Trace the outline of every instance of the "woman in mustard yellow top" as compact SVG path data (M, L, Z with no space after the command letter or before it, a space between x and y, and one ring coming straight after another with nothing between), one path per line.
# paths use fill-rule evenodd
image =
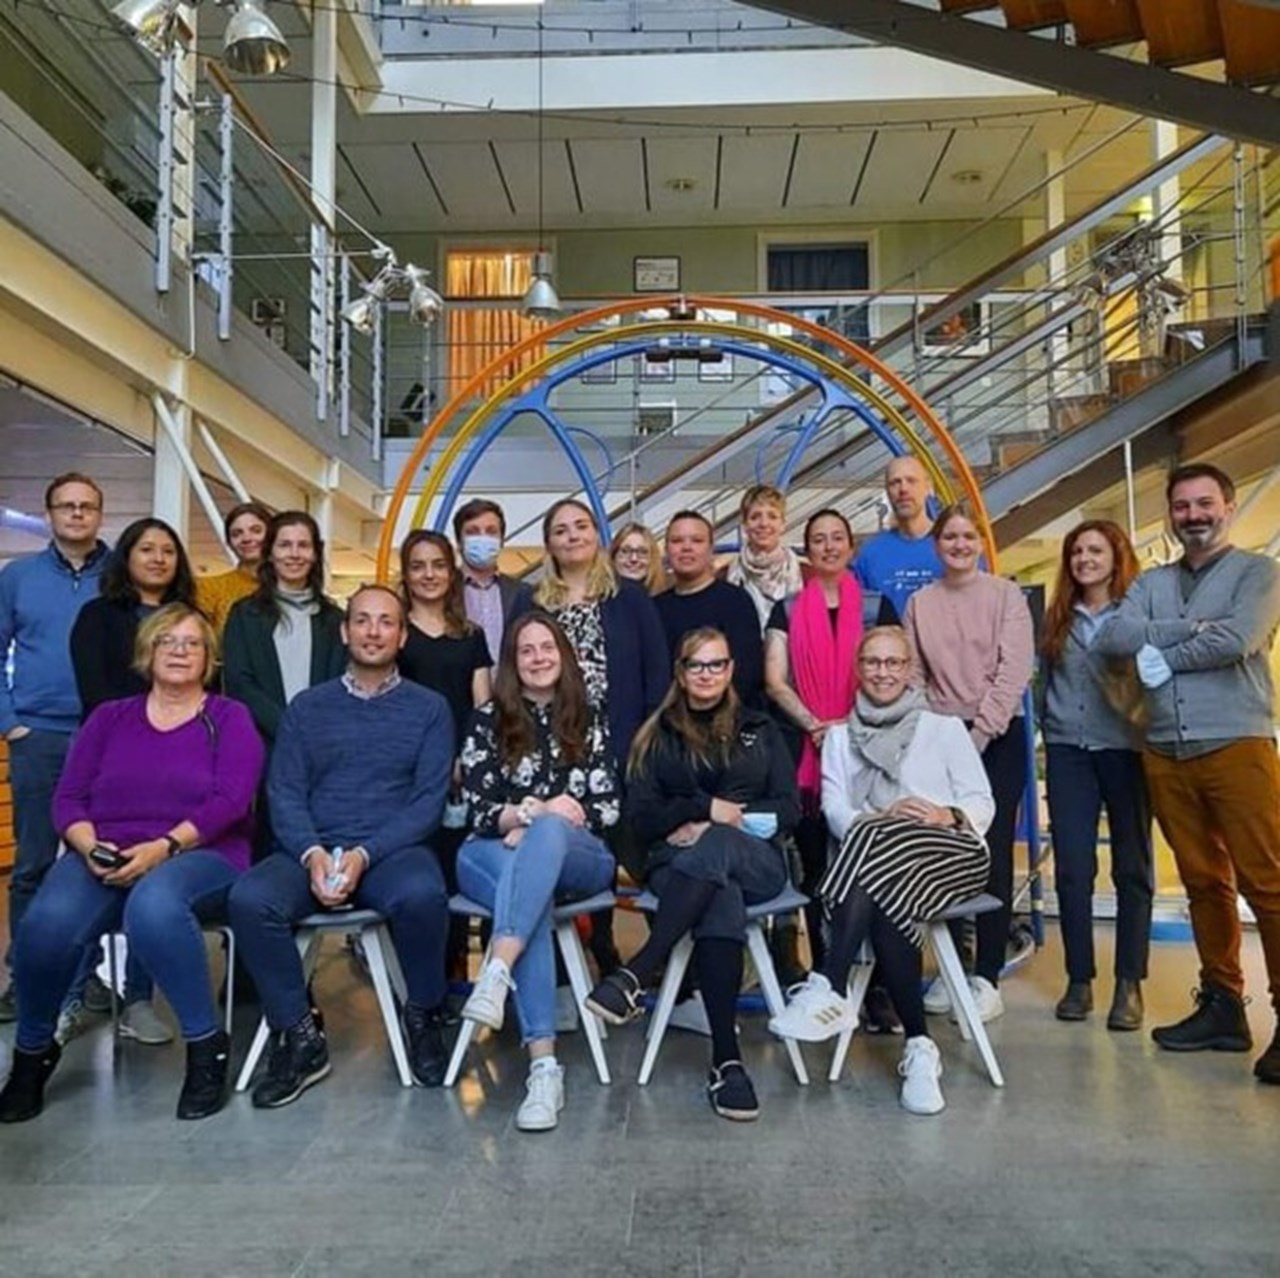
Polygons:
M237 504L225 515L224 528L227 543L237 559L237 566L223 573L202 577L197 580L197 602L220 638L231 609L237 602L253 593L258 586L257 571L271 513L260 503L250 501Z

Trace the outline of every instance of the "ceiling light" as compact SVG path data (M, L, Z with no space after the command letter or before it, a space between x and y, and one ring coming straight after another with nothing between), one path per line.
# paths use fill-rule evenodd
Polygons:
M984 175L982 171L974 169L958 170L950 175L952 182L964 186L972 186L981 184L984 180Z
M695 189L697 183L695 179L687 176L676 176L667 179L663 182L665 187L675 193L688 193Z
M261 0L233 0L236 9L228 22L224 38L224 59L230 68L243 74L270 75L287 67L290 59L290 51L279 28L260 7Z
M554 319L561 313L562 305L552 282L553 266L552 254L540 249L534 256L533 279L522 300L521 309L524 317L548 320Z
M347 304L341 311L341 319L358 332L367 336L372 334L375 328L377 307L380 300L369 292L365 292L361 296Z
M410 286L408 305L411 318L424 327L430 326L444 309L444 301L440 294L427 283L427 271L411 264L405 268L405 274Z

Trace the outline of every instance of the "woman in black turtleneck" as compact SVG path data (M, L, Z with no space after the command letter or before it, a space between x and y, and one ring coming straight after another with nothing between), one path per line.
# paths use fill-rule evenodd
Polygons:
M674 680L661 705L636 734L629 761L624 817L647 852L645 881L660 899L649 940L628 964L600 983L587 998L588 1008L617 1025L640 1015L640 995L658 974L679 938L691 930L695 936L694 965L712 1031L712 1064L707 1087L713 1109L726 1119L749 1120L758 1116L756 1095L740 1058L735 1019L742 974L747 905L775 897L787 884L787 867L780 840L798 820L798 801L792 760L770 716L742 706L733 688L734 666L724 633L705 627L685 634L678 649Z

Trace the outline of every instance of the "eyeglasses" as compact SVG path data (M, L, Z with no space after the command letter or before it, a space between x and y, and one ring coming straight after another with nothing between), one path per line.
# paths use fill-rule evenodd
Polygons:
M865 657L859 659L859 665L870 670L883 670L890 673L898 673L906 669L909 664L908 659L900 657L879 658L875 657Z
M101 504L94 502L73 502L66 501L50 504L49 511L66 515L95 513L101 510Z
M714 674L722 674L729 668L730 658L717 658L708 660L686 659L682 660L681 665L685 672L689 674L709 673Z
M649 560L651 551L646 547L623 547L617 551L616 557L620 559L626 559Z
M166 634L158 638L155 642L155 648L169 652L185 652L189 650L197 650L205 648L204 638Z

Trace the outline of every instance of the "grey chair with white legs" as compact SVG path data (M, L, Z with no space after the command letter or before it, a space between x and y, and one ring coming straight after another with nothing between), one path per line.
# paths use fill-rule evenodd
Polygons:
M353 909L312 913L298 922L295 937L306 979L310 980L324 934L354 935L361 940L377 1000L400 1082L405 1088L413 1085L396 999L405 1000L405 987L388 924L381 914L372 909ZM236 1083L238 1093L247 1090L271 1034L265 1016L260 1022Z
M581 1018L582 1026L600 1083L606 1085L612 1081L602 1044L607 1032L603 1023L582 1007L591 987L584 950L575 923L576 918L612 909L617 902L613 892L605 891L584 899L557 904L553 914L553 929ZM463 1018L444 1080L445 1087L453 1087L478 1027L476 1023ZM491 919L493 913L486 907L464 895L454 895L449 902L450 913L461 917ZM481 963L487 962L489 955L487 949Z
M225 988L224 1029L229 1037L232 1032L234 1004L235 936L230 924L202 923L202 932L219 934L223 938L226 969ZM120 993L122 986L120 978L116 941L124 938L124 933L118 931L107 934L105 938L107 955L108 978L113 1036L120 1038Z
M994 1087L1004 1087L1004 1078L974 1000L970 986L948 925L952 921L990 912L1001 907L999 900L990 894L981 895L958 903L926 923L926 932L938 965L940 977L948 991L962 1038L974 1042ZM855 1014L860 1013L872 970L866 951L850 975L848 992ZM828 1074L829 1081L838 1081L843 1071L854 1029L847 1029L839 1036Z
M777 978L763 927L764 922L772 916L790 913L808 904L808 898L789 885L781 894L769 900L747 907L747 946L759 978L761 988L770 1016L780 1015L785 1006L785 999ZM693 951L693 938L687 934L672 949L647 1029L647 1043L638 1078L639 1085L648 1085ZM808 1085L809 1077L798 1043L791 1039L782 1039L798 1083ZM646 890L634 899L634 907L652 913L658 908L658 897Z

